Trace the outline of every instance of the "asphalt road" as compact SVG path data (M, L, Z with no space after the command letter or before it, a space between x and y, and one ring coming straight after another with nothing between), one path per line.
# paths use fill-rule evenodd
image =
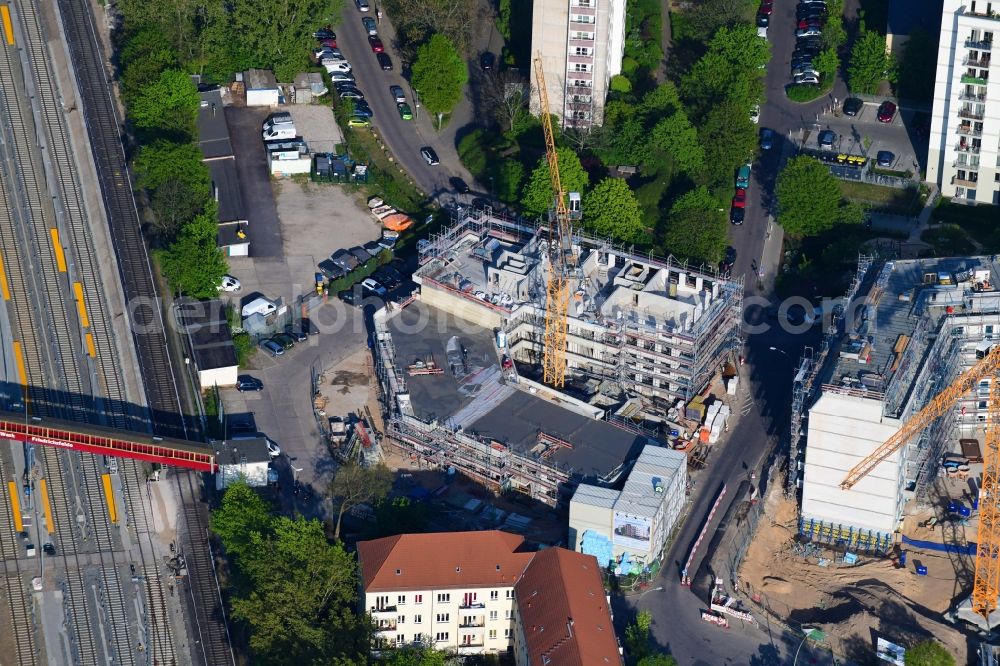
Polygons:
M353 3L347 3L343 11L343 22L336 30L338 46L351 64L357 83L374 113L373 126L396 160L413 179L418 186L442 205L459 198L450 182L451 177L459 177L475 188L474 181L459 161L455 143L455 132L451 124L462 125L469 111L469 102L465 99L452 115L449 127L440 133L434 129L433 120L419 102L409 83L402 75L404 65L393 46L395 42L395 33L388 18L384 14L379 23L380 36L393 62L394 71L382 71L367 40L367 33L361 22L362 17L376 14L359 12ZM389 91L389 85L402 85L414 115L413 121L404 121L398 113L395 102ZM419 151L423 146L431 146L438 153L440 165L430 166L421 157ZM470 60L470 76L479 76L478 65Z

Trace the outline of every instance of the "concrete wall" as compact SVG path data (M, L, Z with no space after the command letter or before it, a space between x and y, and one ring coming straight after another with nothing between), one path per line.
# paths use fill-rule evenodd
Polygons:
M247 101L247 106L277 106L279 103L279 91L277 88L273 89L248 89L246 93Z
M497 311L487 307L480 301L476 301L445 290L424 282L421 291L420 300L430 306L435 307L457 317L461 318L485 328L498 328L501 324L501 314Z
M903 451L897 451L849 490L840 489L840 484L850 469L871 453L882 443L898 431L900 422L882 416L882 402L875 399L824 392L809 411L801 513L803 518L886 533L894 532L901 516L903 497Z
M262 487L267 485L267 474L269 463L265 462L259 463L249 463L241 465L226 465L220 466L219 470L216 474L216 486L217 490L222 490L241 478L246 481L247 485L254 487Z
M613 518L613 510L608 507L595 506L571 500L569 511L567 548L580 552L584 533L588 531L594 531L611 538Z
M569 9L569 0L537 0L533 3L531 56L532 60L540 55L544 72L550 112L562 118L564 105L564 91L567 63L567 48ZM537 94L531 94L530 101L532 113L536 115L541 111ZM536 79L534 66L532 66L530 81L533 90L537 89L538 83Z
M215 386L226 387L233 386L237 383L238 370L238 366L231 366L227 367L219 368L198 371L199 382L202 390L206 390Z

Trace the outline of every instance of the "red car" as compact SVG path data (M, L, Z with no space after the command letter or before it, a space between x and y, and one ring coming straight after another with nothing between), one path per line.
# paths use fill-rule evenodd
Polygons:
M745 208L746 200L746 189L742 188L738 188L732 201L732 208Z
M823 28L823 22L818 19L805 19L798 22L798 29L815 28Z
M373 35L368 37L368 40L371 48L374 53L384 53L384 46L382 42L379 37Z
M320 46L324 47L333 48L337 48L337 44L336 40L331 38L319 40Z
M773 10L773 0L762 0L759 9L758 13L762 15L770 15Z
M897 108L895 104L889 101L885 101L878 107L877 117L878 121L884 123L891 123L895 115Z

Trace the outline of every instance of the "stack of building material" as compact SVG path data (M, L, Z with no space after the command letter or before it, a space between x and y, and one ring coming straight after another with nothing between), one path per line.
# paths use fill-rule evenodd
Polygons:
M706 416L706 408L702 396L697 396L689 402L685 414L686 418L697 423L702 423Z
M713 444L717 442L726 428L726 424L730 413L730 408L718 401L711 404L708 408L705 424L709 431L708 443Z

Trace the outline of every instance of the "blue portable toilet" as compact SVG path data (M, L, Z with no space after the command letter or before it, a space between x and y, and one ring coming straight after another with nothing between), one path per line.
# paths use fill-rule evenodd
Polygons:
M926 576L928 572L927 567L923 565L921 565L916 567L916 571L917 575L922 576Z
M964 517L969 517L971 514L971 510L970 508L963 505L959 507L959 514Z

